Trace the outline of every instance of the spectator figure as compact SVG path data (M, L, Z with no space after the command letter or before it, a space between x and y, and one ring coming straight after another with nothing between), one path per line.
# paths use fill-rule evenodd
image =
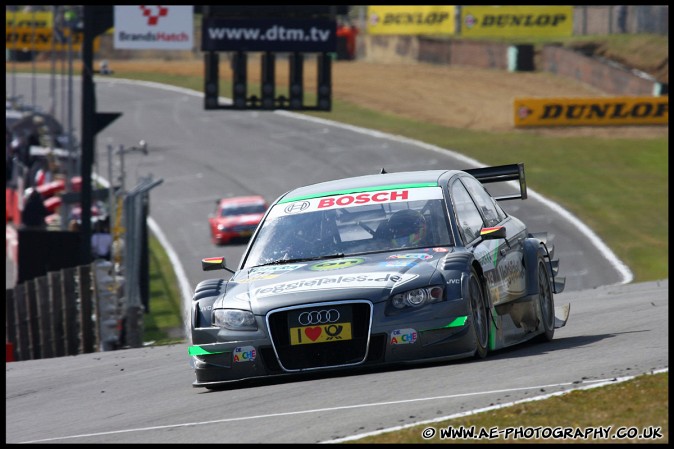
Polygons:
M68 224L68 231L75 232L79 232L80 230L80 224L76 219L72 219Z
M617 18L619 33L623 34L627 33L627 20L628 6L624 5L619 5L618 10Z
M46 229L46 222L45 218L49 215L49 212L45 206L41 195L36 189L30 189L30 192L25 202L21 217L23 226L30 228Z
M93 259L101 259L110 260L112 243L113 239L107 228L107 227L103 220L97 220L94 227L94 232L91 237L91 247Z

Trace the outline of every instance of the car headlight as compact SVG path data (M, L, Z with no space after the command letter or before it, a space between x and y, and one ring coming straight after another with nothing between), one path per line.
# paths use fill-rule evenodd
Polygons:
M227 231L228 229L228 227L222 224L218 224L217 227L218 231Z
M443 288L438 286L431 286L433 287L428 287L416 289L394 295L391 299L393 307L400 309L407 307L420 307L426 304L435 303L443 300L444 292Z
M257 325L253 312L235 309L215 309L213 312L213 326L221 327L232 330L257 330Z

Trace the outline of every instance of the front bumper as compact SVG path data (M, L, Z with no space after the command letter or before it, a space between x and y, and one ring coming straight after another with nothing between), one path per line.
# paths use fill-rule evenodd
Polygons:
M280 347L278 340L274 343L269 336L267 321L260 317L258 323L260 331L248 333L240 332L233 336L235 341L223 341L225 334L219 328L202 328L193 330L193 339L197 344L189 348L196 377L193 387L205 387L240 380L265 377L290 375L321 370L345 370L357 367L444 360L468 357L474 354L475 344L471 321L464 300L455 300L431 305L417 311L410 311L392 316L385 314L385 303L372 304L372 318L368 325L364 351L360 355L342 360L336 354L344 351L345 346L340 346L336 343L323 343L304 345L311 349L299 363L297 358ZM311 360L316 359L316 366L308 366L307 358ZM295 357L293 362L288 357Z

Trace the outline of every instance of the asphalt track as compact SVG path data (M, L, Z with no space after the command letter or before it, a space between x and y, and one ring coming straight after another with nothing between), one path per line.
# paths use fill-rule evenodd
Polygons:
M560 274L567 277L567 291L555 297L557 304L572 303L568 327L557 330L555 341L545 345L526 345L493 354L485 360L420 366L382 371L367 371L345 376L325 376L238 385L218 393L190 387L194 375L188 364L187 344L126 350L7 364L6 373L6 442L141 443L157 442L186 443L305 443L322 442L462 412L629 375L668 368L668 281L631 285L631 273L590 230L555 205L531 191L529 200L504 203L507 210L528 222L532 231L549 231L561 262ZM107 145L130 147L142 139L148 142L149 154L132 153L125 155L126 187L131 188L144 176L164 181L150 193L150 225L166 244L176 264L185 297L198 281L228 273L200 271L200 259L223 254L231 267L236 267L245 245L213 246L209 239L206 218L220 196L260 193L271 201L292 187L338 178L379 172L434 168L466 168L484 165L452 152L395 137L284 112L204 111L201 94L185 90L96 78L97 111L125 113L97 136L97 171L106 177ZM16 87L29 101L32 85L43 99L48 93L48 79L40 77L34 82L17 76Z

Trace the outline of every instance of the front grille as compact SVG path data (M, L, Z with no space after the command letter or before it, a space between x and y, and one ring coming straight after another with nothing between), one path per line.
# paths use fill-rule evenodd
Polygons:
M269 313L267 319L273 345L281 366L285 371L292 371L325 368L362 363L367 356L372 308L371 302L366 301L336 302L305 305L276 310ZM344 327L347 322L351 325L351 339L320 342L309 342L306 338L297 340L299 333L306 328L315 329L321 327L320 323L303 323L308 326L301 326L298 322L298 316L304 312L325 312L330 310L338 310L340 317L338 321L323 324ZM296 335L291 339L291 327Z

